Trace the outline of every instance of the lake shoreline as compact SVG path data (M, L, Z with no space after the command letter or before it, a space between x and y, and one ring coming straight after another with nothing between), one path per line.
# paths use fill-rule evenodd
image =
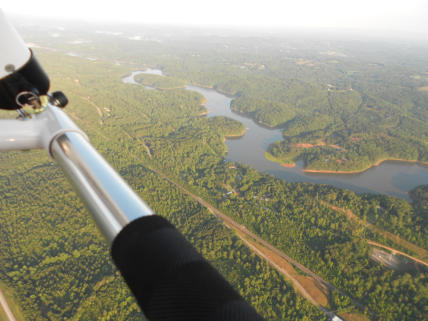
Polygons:
M358 193L374 193L395 196L410 201L407 192L417 186L425 184L428 180L428 162L424 162L395 159L382 159L362 170L352 171L341 171L305 169L301 160L296 160L291 157L281 160L266 155L268 148L271 144L284 138L281 126L274 128L261 124L249 115L232 109L231 102L235 97L231 97L219 92L218 88L210 88L206 86L197 86L191 83L185 89L200 93L203 97L200 102L206 109L199 112L201 117L208 117L221 116L230 118L242 123L245 129L240 133L228 135L222 135L225 146L225 161L244 164L252 167L261 172L265 172L288 182L306 182L314 184L326 184L351 190ZM134 72L130 75L123 78L123 82L137 84L133 78L138 72ZM147 73L160 74L162 70L146 70ZM400 162L396 164L386 162L394 160ZM405 163L413 163L417 165L405 165ZM377 169L367 170L378 165ZM380 165L383 161L387 163Z
M234 134L226 135L224 137L224 142L228 139L238 139L242 137L246 134L246 129L244 128L242 132L238 134Z
M428 166L428 162L424 162L416 160L409 160L394 158L386 158L375 162L364 169L360 170L339 171L329 170L304 169L302 169L303 172L308 173L332 174L359 174L364 172L374 167L378 166L384 162L389 162L387 161L393 162L410 163L417 164L425 166Z
M297 164L295 162L291 162L287 163L283 161L278 158L274 157L273 155L266 151L264 156L267 160L279 163L282 166L286 168L292 168L296 167Z

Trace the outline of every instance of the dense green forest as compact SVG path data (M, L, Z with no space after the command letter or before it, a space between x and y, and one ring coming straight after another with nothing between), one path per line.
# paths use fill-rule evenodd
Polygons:
M231 282L250 302L270 320L324 319L323 314L295 292L291 285L271 267L252 253L239 239L205 209L167 182L139 164L149 155L136 138L149 128L153 135L176 136L176 140L187 140L200 134L210 139L211 146L208 151L216 157L222 154L224 135L242 132L242 125L224 118L212 119L200 118L202 97L198 94L181 90L163 92L143 90L139 87L121 84L121 78L128 70L123 68L81 61L81 59L40 52L40 57L52 77L55 87L65 88L72 103L67 109L69 114L89 133L92 142L119 171L156 212L170 219L184 234ZM2 153L1 223L2 235L1 257L1 279L17 293L25 316L30 320L139 320L144 319L135 302L110 261L107 246L61 172L42 152ZM185 123L194 133L185 135L181 128ZM100 106L104 114L101 118L96 106ZM115 87L114 91L104 90Z
M307 35L276 35L218 36L214 33L208 38L201 33L196 35L184 32L175 34L164 30L156 30L156 35L136 44L125 37L102 36L96 43L90 42L81 44L78 49L82 54L117 61L125 61L159 68L167 75L183 79L190 83L214 88L235 98L232 103L233 110L251 117L263 125L283 128L284 139L273 144L269 149L270 155L282 162L289 163L302 158L307 169L338 171L361 171L385 159L401 159L428 163L428 55L426 46L416 43L395 43L383 40L359 39L352 40L329 39L321 35L316 39ZM77 47L65 39L59 46L64 50L74 51ZM47 46L59 43L45 37L39 41ZM113 40L116 45L107 47L108 42ZM34 34L34 40L39 40L40 35ZM171 80L176 86L181 83ZM76 36L68 33L65 37ZM146 83L153 83L154 78Z
M135 77L135 80L143 85L150 87L151 87L162 90L167 90L172 89L183 88L186 86L186 82L182 80L169 77L163 77L159 75L145 74L139 74L139 75Z
M390 139L383 131L393 128L394 118L406 123L391 140L408 142L402 148L423 151L426 146L426 109L425 93L419 92L405 110L394 107L390 97L379 88L386 85L372 80L380 87L370 94L370 76L376 70L394 63L396 57L386 56L383 66L373 65L375 55L353 64L340 55L318 54L316 62L312 55L321 50L318 46L294 53L291 43L271 45L251 39L212 37L201 46L199 37L184 38L181 43L146 40L138 46L131 40L99 35L89 43L78 45L80 58L65 55L77 49L69 41L86 34L69 31L59 40L40 35L40 29L26 30L25 35L40 46L36 53L52 79L53 90L64 89L72 103L65 110L91 137L91 141L157 213L170 219L184 234L268 320L324 320L325 315L296 292L288 281L273 268L247 248L237 236L194 200L150 169L158 169L248 228L343 291L344 295L330 291L327 309L340 315L357 312L370 320L425 320L428 313L428 270L419 264L408 270L390 269L371 259L372 247L367 240L379 242L415 256L419 256L381 231L387 231L426 250L428 246L427 215L427 185L410 192L413 202L380 195L358 194L324 185L285 182L242 165L225 162L225 136L239 134L244 129L241 123L221 117L204 118L203 96L181 89L157 91L122 83L123 76L147 66L162 68L167 75L212 87L235 96L233 108L269 126L283 126L285 140L276 147L284 160L289 153L318 161L308 153L351 153L352 149L344 143L365 145L384 137L384 143ZM27 320L139 320L144 319L110 260L107 246L61 172L41 151L26 153L0 153L0 202L0 279L17 293ZM385 104L376 107L383 116L368 126L363 111L372 94ZM317 147L301 149L309 156L299 155L300 150L283 151L281 145L288 141L295 145L311 143ZM370 229L332 206L352 211L360 220L377 227ZM405 67L412 72L425 60L421 57ZM168 77L153 77L146 81L176 81ZM350 299L356 299L364 305L364 310L358 309ZM344 110L327 114L323 108L340 108ZM411 78L417 87L425 80ZM282 60L273 55L280 47ZM327 79L332 87L319 85ZM360 88L351 80L359 77ZM378 77L393 78L379 72ZM264 46L264 55L260 54L260 46ZM351 66L356 72L345 72ZM349 162L358 160L348 155ZM164 89L174 87L163 83ZM84 59L96 56L98 60Z

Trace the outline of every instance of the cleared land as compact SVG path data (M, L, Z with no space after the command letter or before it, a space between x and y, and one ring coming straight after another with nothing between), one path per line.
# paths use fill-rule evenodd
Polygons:
M420 258L416 258L398 250L394 249L373 241L368 240L367 242L372 245L375 245L405 256L415 261L424 265L428 266L428 262L423 259L428 258L428 251L414 244L409 242L390 232L384 230L370 223L364 221L352 212L351 210L338 207L329 204L325 202L321 202L326 206L334 210L344 213L350 219L355 221L369 229L382 235L386 238L392 241L397 244L402 246L411 251L417 254Z

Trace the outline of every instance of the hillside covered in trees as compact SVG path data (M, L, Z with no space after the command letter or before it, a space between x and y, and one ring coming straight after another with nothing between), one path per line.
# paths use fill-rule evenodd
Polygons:
M359 194L323 185L286 182L239 164L225 162L225 137L241 133L244 129L241 123L222 117L204 118L204 98L197 93L173 87L183 84L179 79L212 87L235 96L233 108L269 126L283 126L286 141L279 143L278 154L284 142L320 144L316 148L304 149L306 153L322 153L334 144L338 153L346 153L352 149L343 142L353 143L377 140L389 128L398 120L409 123L393 139L409 141L401 148L415 148L423 153L427 135L423 91L403 110L393 107L388 97L376 98L385 103L385 109L376 105L385 123L376 121L366 128L364 109L371 96L383 96L369 91L363 75L383 66L369 65L377 61L376 51L353 66L353 78L342 71L350 67L345 46L339 51L324 53L322 45L315 42L312 48L299 49L299 39L273 45L252 39L210 37L201 47L202 39L197 36L186 38L186 48L182 43L145 40L138 45L126 38L97 35L97 39L82 31L65 32L60 39L41 36L40 31L34 28L24 34L37 45L36 53L52 79L52 90L65 90L71 102L65 112L90 135L91 141L157 213L171 220L198 249L211 261L257 310L269 320L324 320L326 316L302 297L284 277L247 247L233 231L227 228L204 207L156 172L161 172L225 213L265 240L327 280L342 292L326 291L327 301L325 308L348 320L424 320L428 310L428 269L420 264L402 264L406 268L391 269L372 259L373 246L368 242L377 242L425 260L428 247L427 214L427 186L421 186L411 192L412 202L380 195ZM144 320L141 312L109 259L108 249L86 211L57 167L40 150L26 153L0 153L0 202L0 280L15 291L27 320ZM159 68L175 79L142 76L141 83L170 90L149 90L144 87L121 83L122 76L148 66ZM92 41L75 47L71 42L78 35ZM418 57L405 68L414 73L423 57ZM325 108L346 105L340 113L326 113ZM415 87L423 84L421 70L419 78L411 78ZM387 56L384 66L392 65L397 58ZM360 77L360 88L350 80ZM320 83L326 79L330 85L324 88ZM309 117L318 115L316 123ZM66 55L77 50L79 55ZM364 308L356 307L355 300Z
M304 159L307 170L360 171L386 159L400 159L428 163L428 111L428 72L427 47L421 44L396 44L387 41L361 40L352 41L324 39L321 35L317 41L304 35L300 38L273 36L269 37L255 36L243 38L213 36L209 38L197 35L191 38L165 41L161 36L158 43L145 42L131 53L126 53L133 61L162 69L165 74L187 80L191 83L214 88L221 92L234 96L231 109L254 119L265 126L282 128L284 139L272 145L268 150L271 155L287 163L300 159ZM118 53L99 49L98 55L108 58ZM122 39L115 39L121 46L123 54L129 44Z

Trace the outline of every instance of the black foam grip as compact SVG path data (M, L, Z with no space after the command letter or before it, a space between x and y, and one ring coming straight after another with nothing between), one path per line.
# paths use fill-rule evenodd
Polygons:
M194 248L166 219L156 215L139 218L132 222L123 229L115 239L112 245L112 256L114 261L137 300L144 313L150 321L260 321L264 320L231 286Z

